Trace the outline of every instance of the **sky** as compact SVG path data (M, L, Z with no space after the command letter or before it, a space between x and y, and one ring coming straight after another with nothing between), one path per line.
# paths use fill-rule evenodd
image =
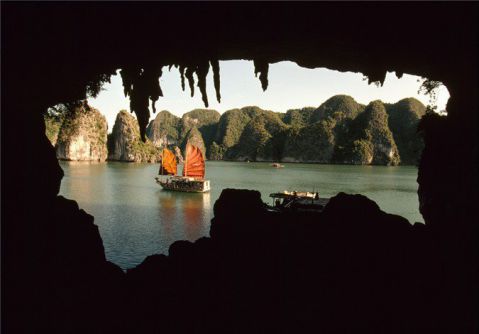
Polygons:
M284 112L290 109L301 108L308 106L316 107L334 95L343 94L352 96L357 102L365 104L378 99L388 103L394 103L406 97L415 97L427 106L430 97L418 93L420 77L406 74L399 80L394 73L387 73L386 79L383 86L369 85L361 73L345 72L339 72L323 68L311 69L303 68L292 62L282 62L270 64L268 76L269 82L267 90L263 92L260 81L254 74L254 66L251 60L220 61L221 91L221 103L217 103L214 88L212 71L210 70L207 77L207 89L209 104L209 109L215 109L221 113L231 109L254 105L263 109ZM197 108L205 108L198 88L195 84L195 95L191 98L187 80L185 84L185 91L181 91L181 83L178 69L172 67L170 71L165 66L160 82L164 97L160 97L156 104L156 111L167 110L180 117L185 113ZM124 96L121 78L118 74L111 77L111 83L104 86L97 98L88 98L89 104L100 111L107 119L109 132L111 132L117 113L123 109L129 110L129 99ZM437 110L444 110L450 94L443 85L438 91ZM153 119L157 115L152 113L149 119Z

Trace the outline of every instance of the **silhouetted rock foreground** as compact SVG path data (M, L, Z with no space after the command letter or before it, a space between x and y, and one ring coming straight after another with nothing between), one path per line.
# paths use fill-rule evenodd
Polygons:
M275 332L292 333L313 330L324 333L358 330L370 333L424 333L429 331L444 332L458 328L455 317L448 300L455 297L455 288L439 260L438 249L428 228L422 224L411 225L406 219L382 212L376 203L361 195L339 194L332 198L322 214L279 214L267 211L258 191L226 189L215 204L210 238L201 238L195 242L177 241L170 246L169 255L152 255L125 274L116 266L106 261L100 236L91 216L80 210L75 202L59 196L49 209L47 225L38 228L30 246L37 250L37 257L31 259L32 267L20 268L18 273L36 275L25 280L35 284L17 286L17 308L9 316L10 325L22 325L14 332L83 333L187 333L228 333ZM467 329L470 324L461 324Z
M355 332L478 333L478 265L478 109L478 4L354 4L317 3L264 5L223 3L212 6L189 3L108 4L54 3L43 4L4 2L2 8L2 57L2 178L2 333L139 332L135 327L181 330L191 325L198 333L211 326L227 333L250 327L252 331L300 332L301 327L335 328L326 332L345 332L344 328L369 327ZM161 278L172 282L168 288L154 282L153 274L143 281L139 269L137 291L128 290L125 286L134 280L106 262L96 246L94 266L81 254L90 253L90 240L74 253L69 245L82 235L73 220L83 217L74 206L64 220L50 221L54 206L65 206L56 197L63 174L45 134L43 114L52 106L94 96L117 69L126 69L124 77L133 85L126 87L141 127L146 127L150 110L148 104L159 96L159 68L177 63L188 79L197 74L204 92L207 63L235 59L252 59L263 89L268 85L268 64L287 60L308 68L326 68L363 73L370 82L384 82L387 72L410 73L444 83L451 95L446 107L447 117L429 117L421 126L425 145L418 167L418 198L426 226L404 227L403 236L392 234L394 223L373 224L382 214L367 216L367 209L355 215L342 208L348 220L305 217L262 219L245 239L240 233L230 242L219 236L188 246L177 245L174 252L187 260L175 260L175 255L163 259L168 269L152 266ZM219 235L242 228L240 224L254 224L240 211L232 220L216 219ZM199 272L190 268L191 256L201 256L200 248L213 249ZM78 52L85 45L95 52ZM421 29L428 31L426 44ZM219 94L219 75L214 83ZM165 35L160 27L171 27ZM70 265L62 267L59 258ZM433 26L423 22L442 22ZM190 277L181 273L192 270Z

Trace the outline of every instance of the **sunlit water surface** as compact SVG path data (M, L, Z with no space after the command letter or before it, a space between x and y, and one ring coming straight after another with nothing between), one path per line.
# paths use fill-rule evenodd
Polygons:
M60 164L66 174L62 181L60 194L68 198L76 200L81 208L94 216L102 237L107 258L124 269L131 268L142 262L146 256L157 253L167 254L169 245L177 240L188 240L193 241L203 236L208 236L214 203L224 188L255 189L260 191L264 201L271 204L270 193L278 191L289 190L319 191L321 197L330 197L340 192L363 194L376 201L382 210L403 216L411 222L424 222L418 210L416 167L405 166L395 167L298 164L285 164L285 168L276 169L271 167L269 163L255 163L207 161L207 177L211 182L211 192L204 194L163 191L154 181L159 165L115 162L101 163L73 162L61 161Z

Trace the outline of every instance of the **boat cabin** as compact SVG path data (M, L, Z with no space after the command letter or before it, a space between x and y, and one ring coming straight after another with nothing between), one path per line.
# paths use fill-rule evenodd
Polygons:
M269 195L273 200L273 208L277 211L286 211L290 210L297 211L308 211L321 212L330 199L326 198L319 198L319 192L314 192L282 191L284 192L273 193Z

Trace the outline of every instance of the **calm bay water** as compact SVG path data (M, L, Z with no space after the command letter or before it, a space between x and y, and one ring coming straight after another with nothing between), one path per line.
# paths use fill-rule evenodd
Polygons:
M71 162L60 161L65 174L62 182L60 194L68 198L76 200L81 208L94 216L102 237L107 258L124 269L131 268L142 262L146 256L157 253L167 254L168 248L174 241L186 239L192 241L209 234L210 221L213 215L213 206L223 188L255 189L261 192L263 201L271 204L270 193L278 191L289 190L319 191L321 197L331 197L341 191L348 193L361 193L376 201L383 211L401 215L411 222L424 222L418 210L417 185L417 168L408 166L393 167L296 164L285 164L285 168L277 169L270 167L270 163L254 163L207 161L207 178L211 180L211 193L200 194L163 191L153 180L158 171L158 165L114 162L103 163Z

